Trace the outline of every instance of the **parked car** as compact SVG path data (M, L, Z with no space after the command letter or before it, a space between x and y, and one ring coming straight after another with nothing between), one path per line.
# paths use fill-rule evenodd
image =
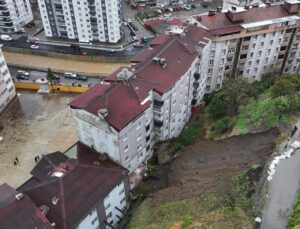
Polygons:
M143 42L147 42L148 41L148 37L142 37L141 40Z
M191 10L191 5L187 4L186 3L183 7L184 9L188 11Z
M39 41L39 38L37 37L30 37L30 40L37 41Z
M130 34L131 36L135 36L135 33L131 31Z
M80 50L80 46L76 44L72 44L71 43L70 48L74 49L78 51Z
M54 73L53 78L56 80L60 80L60 76L55 74Z
M29 47L32 49L39 49L39 46L34 44Z
M111 53L115 53L117 51L113 49L107 49L106 52Z
M82 75L78 75L76 79L79 80L83 81L87 81L89 79L87 77Z
M145 45L140 42L136 42L132 45L135 47L145 47L143 46Z
M136 36L132 36L132 40L134 41L138 41L138 37Z
M1 40L6 41L12 41L13 40L12 37L11 37L8 35L1 35L0 38Z
M18 70L17 73L19 75L29 76L30 75L29 72L22 70Z
M129 24L133 22L132 21L129 17L127 20L127 21Z
M195 4L192 4L191 7L192 9L196 9L197 8Z
M134 31L138 31L138 29L133 23L132 28Z
M18 75L15 77L19 80L29 80L29 76L23 75Z
M77 74L75 73L65 72L64 75L65 78L74 79L78 78L77 77Z
M79 55L84 56L88 55L87 54L87 52L83 51L79 51Z

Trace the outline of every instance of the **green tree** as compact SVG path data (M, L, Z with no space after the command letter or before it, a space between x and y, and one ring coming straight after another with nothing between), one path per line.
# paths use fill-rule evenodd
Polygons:
M53 81L55 80L55 76L51 69L49 67L47 70L47 76L46 77L49 82L51 86L52 89Z
M249 97L252 93L252 88L251 86L245 79L241 78L237 78L232 80L226 81L224 87L223 91L225 95L225 97L224 101L227 108L227 114L232 114L237 115L239 112L239 107L242 105L246 104L246 103L249 99Z
M48 81L52 84L55 79L55 78L54 74L50 68L48 68L47 71L47 77L46 77Z
M273 86L271 88L271 93L273 98L281 96L284 96L293 94L295 91L295 84L290 80L286 78L282 78L278 80L277 80Z
M227 111L226 103L224 103L225 97L225 93L221 90L213 95L210 100L207 110L210 116L215 119L223 116L226 115L226 109Z

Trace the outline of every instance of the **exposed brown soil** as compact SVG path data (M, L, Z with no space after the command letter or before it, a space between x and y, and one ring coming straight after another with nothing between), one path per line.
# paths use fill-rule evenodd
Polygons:
M238 175L255 164L264 164L268 156L273 152L275 145L275 140L279 134L278 129L273 129L264 133L242 135L225 139L220 141L200 140L195 144L184 148L178 153L178 157L168 165L161 166L159 169L151 173L150 179L145 182L147 186L154 191L152 201L154 205L161 204L165 202L179 200L193 197L219 187L233 177Z

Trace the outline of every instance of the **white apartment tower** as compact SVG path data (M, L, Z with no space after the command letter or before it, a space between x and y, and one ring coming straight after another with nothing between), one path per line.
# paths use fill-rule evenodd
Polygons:
M256 80L260 80L262 74L267 73L289 74L298 72L300 64L300 18L298 14L300 7L300 1L296 0L289 0L281 4L258 6L233 7L226 11L211 11L208 13L194 16L199 26L207 30L211 35L211 44L206 59L208 59L206 89L206 93L210 93L221 88L225 77L233 77L242 76L246 78L251 82Z
M45 31L45 35L48 37L59 38L64 38L78 40L81 42L87 42L98 41L103 42L116 43L121 39L123 34L122 11L121 0L42 0L38 0L42 20Z
M22 27L32 21L33 21L33 16L29 0L1 0L0 3L0 32L5 33L11 33L19 31Z
M0 114L4 109L15 96L16 94L14 85L12 81L12 78L8 69L2 52L2 51L0 46Z
M151 41L150 48L142 51L131 59L132 66L125 68L121 68L107 77L104 84L96 84L87 91L73 100L70 104L76 123L80 141L99 152L105 153L113 160L129 170L131 187L137 183L136 178L140 176L148 160L154 152L154 144L159 141L170 139L178 136L187 123L191 114L191 108L201 103L205 90L206 75L202 69L206 69L207 61L200 53L207 53L209 43L208 32L191 24L185 29L183 34L174 36L164 34Z

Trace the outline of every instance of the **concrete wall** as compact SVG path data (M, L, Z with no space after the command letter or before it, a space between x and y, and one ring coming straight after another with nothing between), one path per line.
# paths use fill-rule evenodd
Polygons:
M88 90L89 88L86 86L80 87L76 87L65 85L53 85L49 87L55 91L72 92L78 93L82 93ZM29 83L19 82L15 82L15 87L18 89L23 89L36 90L36 92L39 88L40 87L39 84L35 83Z
M115 56L111 57L105 56L85 56L66 54L38 50L34 50L21 48L14 47L4 46L3 51L13 52L27 54L42 56L46 56L65 59L93 62L110 63L127 63L131 62L129 61L131 57L119 57Z

